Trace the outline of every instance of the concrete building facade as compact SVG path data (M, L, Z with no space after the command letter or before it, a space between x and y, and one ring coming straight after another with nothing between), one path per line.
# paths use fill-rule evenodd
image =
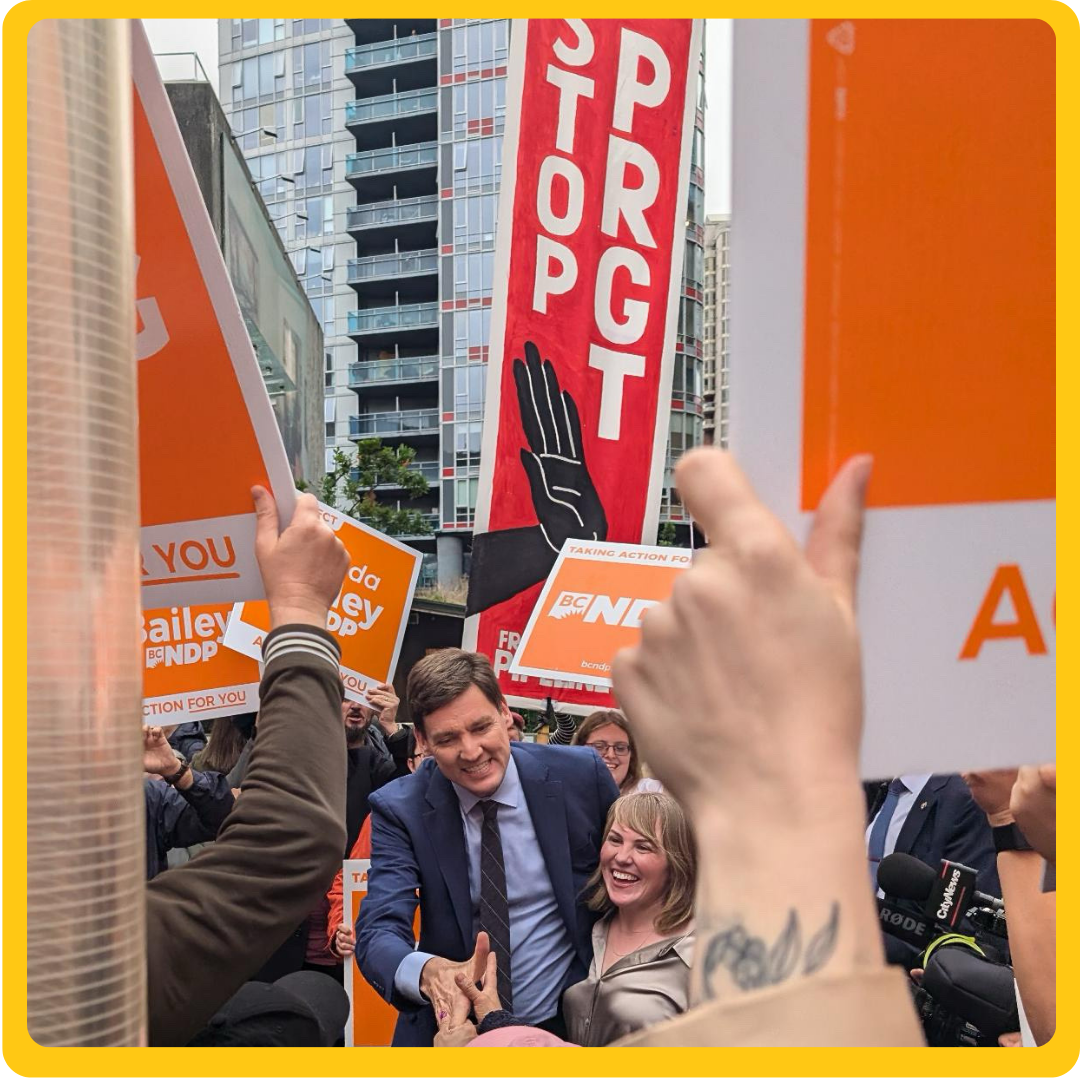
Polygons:
M705 222L704 239L705 270L704 332L704 442L727 448L728 443L729 377L729 276L730 217L726 215L708 215Z

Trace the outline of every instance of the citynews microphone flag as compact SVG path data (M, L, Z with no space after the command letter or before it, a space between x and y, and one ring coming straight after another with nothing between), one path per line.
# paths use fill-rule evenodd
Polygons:
M567 711L585 713L614 704L606 687L510 673L514 650L565 540L655 543L666 452L694 127L701 120L695 101L702 23L691 19L515 20L512 29L484 424L464 646L491 656L502 690L512 704L530 705L553 697Z
M250 490L257 483L274 492L282 528L290 521L295 504L294 482L269 398L205 205L145 32L137 19L132 21L132 44L137 316L136 341L139 416L142 604L145 609L246 600L265 595L254 555L255 519Z

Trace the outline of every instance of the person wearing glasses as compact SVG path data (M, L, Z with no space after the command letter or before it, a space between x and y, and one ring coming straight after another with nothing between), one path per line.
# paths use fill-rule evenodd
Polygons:
M662 784L654 779L643 775L642 764L626 717L618 710L599 710L587 716L573 736L573 745L590 745L599 755L612 774L621 795L637 792L658 792L663 790Z

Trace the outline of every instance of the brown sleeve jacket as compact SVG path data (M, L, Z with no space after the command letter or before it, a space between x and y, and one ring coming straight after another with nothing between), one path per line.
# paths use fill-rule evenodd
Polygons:
M257 735L241 794L215 841L189 863L161 875L147 885L146 915L149 1039L150 1045L184 1045L202 1028L220 1006L259 969L322 897L340 866L345 839L346 748L340 709L342 698L338 645L328 633L310 626L290 625L273 630L265 640Z

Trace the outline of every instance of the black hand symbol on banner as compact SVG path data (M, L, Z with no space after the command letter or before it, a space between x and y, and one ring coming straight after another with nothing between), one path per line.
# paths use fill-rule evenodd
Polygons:
M525 342L525 361L515 358L513 369L522 424L529 447L519 452L530 486L530 491L539 524L474 535L466 614L471 616L507 600L547 578L565 539L606 540L608 527L604 509L585 464L578 411L571 394L561 390L552 363L542 360L534 342Z
M523 427L530 449L520 451L521 461L529 480L533 502L545 541L557 554L566 539L605 540L607 535L607 522L603 507L585 464L579 416L575 402L569 392L561 391L551 360L542 361L534 342L526 341L525 362L515 357L513 369Z

